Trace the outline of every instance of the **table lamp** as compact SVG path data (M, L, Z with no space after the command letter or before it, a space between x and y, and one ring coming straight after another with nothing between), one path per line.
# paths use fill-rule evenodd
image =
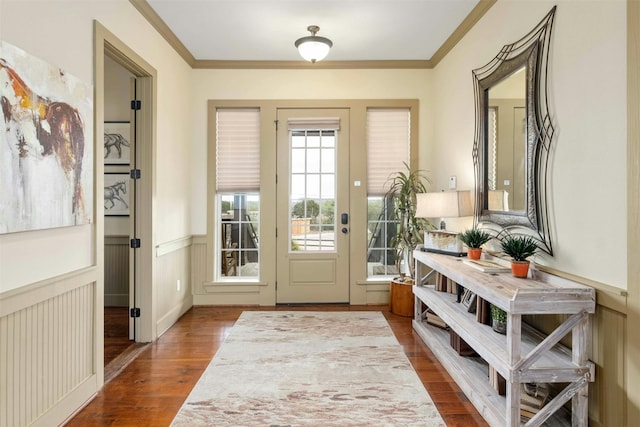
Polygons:
M440 230L436 231L426 230L424 236L424 245L423 250L431 252L435 252L458 256L463 256L467 254L463 251L462 243L457 237L458 233L446 231L446 225L443 218L454 218L468 216L472 216L474 212L470 189L461 191L449 191L425 193L417 194L416 217L427 218L440 218Z

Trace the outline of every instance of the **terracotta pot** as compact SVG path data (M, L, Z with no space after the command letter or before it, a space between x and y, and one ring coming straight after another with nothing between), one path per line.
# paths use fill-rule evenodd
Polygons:
M529 265L529 261L512 261L511 264L512 275L515 277L522 278L527 278L528 276Z
M468 258L474 260L479 260L481 257L482 252L482 248L468 248L467 251Z
M390 306L390 311L394 314L407 317L414 317L414 297L412 288L414 283L413 279L402 280L394 277L390 284L390 298L389 302Z

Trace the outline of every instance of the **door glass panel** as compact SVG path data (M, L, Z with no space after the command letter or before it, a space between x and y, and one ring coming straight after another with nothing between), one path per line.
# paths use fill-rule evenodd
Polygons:
M336 134L335 130L309 130L301 131L297 130L291 132L290 199L289 237L291 242L290 251L335 251L336 247L335 237L335 196L336 192L335 183L336 158L335 154Z

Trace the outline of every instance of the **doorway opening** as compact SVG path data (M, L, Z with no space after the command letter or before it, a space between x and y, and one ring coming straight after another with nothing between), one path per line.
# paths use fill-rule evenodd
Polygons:
M97 142L104 142L105 148L98 150L96 174L96 195L104 195L104 216L96 219L98 233L97 238L97 263L104 270L104 305L115 306L116 310L106 309L97 311L96 322L105 328L99 328L100 350L105 352L97 358L114 363L132 359L128 353L138 351L140 346L126 344L150 342L156 338L153 315L153 279L154 275L153 232L155 217L152 207L153 194L154 136L156 106L155 108L157 71L100 24L95 21L95 83L96 87L95 110ZM107 67L111 67L120 77L119 90L123 95L115 111L109 100L112 95ZM104 335L115 330L121 339L119 345L127 349L113 358L104 346L107 342ZM115 261L109 257L105 246L116 241L119 267L115 268ZM119 148L111 147L110 153L106 144L118 136L107 138L107 134L119 134L124 139L129 138L128 142L120 141ZM107 276L116 270L120 271L115 279L120 288L114 292L107 285ZM114 190L108 189L113 184L122 186L115 197ZM118 320L113 326L109 323L113 316ZM127 339L122 338L125 330L128 335Z
M104 146L103 150L104 166L104 365L107 366L129 348L135 339L135 328L130 319L130 307L135 305L135 288L130 284L131 270L136 267L130 263L130 244L132 225L136 215L135 202L135 181L130 180L130 171L135 163L135 113L131 109L131 100L135 98L135 76L115 60L111 58L107 52L104 57Z

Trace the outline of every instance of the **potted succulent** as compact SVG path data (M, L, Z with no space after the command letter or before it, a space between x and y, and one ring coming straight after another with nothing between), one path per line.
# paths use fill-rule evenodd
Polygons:
M470 229L465 230L458 235L458 237L468 248L468 258L476 260L480 259L482 251L482 246L486 243L493 237L484 231L474 227Z
M504 253L512 258L511 265L513 276L522 278L526 278L528 276L529 264L528 258L534 255L539 249L537 241L531 236L507 234L499 238L503 254Z
M505 311L496 306L492 305L491 306L492 326L493 330L501 334L506 334L507 316Z

